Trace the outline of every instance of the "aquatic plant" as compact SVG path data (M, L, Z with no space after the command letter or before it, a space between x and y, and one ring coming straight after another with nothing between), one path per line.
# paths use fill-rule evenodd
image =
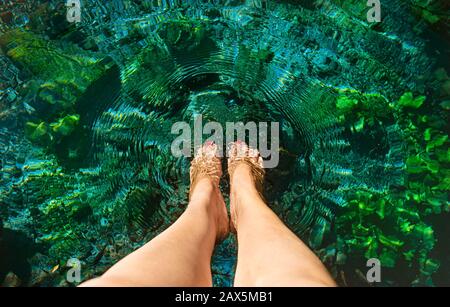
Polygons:
M80 115L73 115L80 111L79 101L90 86L104 75L112 67L101 61L103 57L85 51L74 45L64 45L47 41L42 37L31 32L20 29L15 29L0 35L0 47L10 59L25 69L31 78L20 90L21 94L27 98L26 105L33 119L25 125L25 133L31 141L46 145L49 151L58 154L65 151L73 150L73 148L62 149L64 142L60 142L63 138L69 136L77 127L80 120Z
M444 32L447 19L442 9L443 1L418 1L406 4L393 1L384 4L382 23L369 24L366 19L367 6L364 1L267 2L259 1L187 4L146 1L127 1L127 9L118 13L111 2L86 2L90 12L79 25L54 27L51 7L45 5L31 13L31 23L25 27L1 26L0 57L6 68L1 71L0 90L0 147L2 151L2 171L0 179L0 217L5 227L19 230L46 247L42 253L30 256L35 284L63 285L64 264L69 257L79 257L88 277L98 276L112 264L162 231L183 212L187 201L189 160L175 158L170 154L171 126L176 121L191 122L195 113L215 121L279 121L281 128L280 166L267 174L266 197L279 216L321 256L341 285L365 285L364 272L367 258L379 258L383 267L383 285L430 285L448 282L449 262L445 253L446 233L443 225L450 210L447 194L450 189L448 123L449 80L445 68L434 71L438 56L429 52L429 45L421 35L429 31ZM213 267L215 283L231 286L236 241L232 237L216 250ZM438 48L444 58L446 50Z
M426 222L427 216L450 211L447 195L449 189L448 180L448 136L442 132L429 127L433 114L421 115L408 111L422 107L425 101L425 96L414 98L411 93L404 93L397 103L389 104L385 103L384 108L391 107L392 114L399 122L403 131L407 146L405 166L406 175L405 182L381 193L364 190L356 190L349 196L348 205L336 220L336 230L338 234L338 239L341 243L336 252L351 257L379 258L384 268L394 268L398 270L404 267L415 272L409 276L410 280L397 280L395 284L400 285L433 285L431 276L439 270L440 262L430 257L437 241L432 226ZM337 105L339 109L352 116L360 102L344 96ZM391 275L385 275L386 286L395 280L395 271ZM346 283L346 274L342 272L343 283Z

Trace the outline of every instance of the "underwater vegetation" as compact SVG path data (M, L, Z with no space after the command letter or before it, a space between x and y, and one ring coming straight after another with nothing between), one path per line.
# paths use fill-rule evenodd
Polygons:
M0 185L0 285L74 286L65 280L69 258L81 260L83 280L96 276L172 224L186 207L189 184L189 159L172 157L170 146L175 135L170 134L172 123L183 121L193 124L193 115L202 114L204 121L228 122L278 121L281 128L280 166L268 171L264 195L280 218L318 254L341 286L450 286L450 208L448 193L450 189L448 123L450 95L449 4L445 1L382 1L382 22L368 23L366 1L156 1L145 0L83 1L82 22L72 24L65 19L66 9L59 1L28 1L0 5L0 144L1 158ZM214 284L232 286L237 242L232 236L216 248L213 264ZM369 284L366 279L367 259L378 258L382 266L382 283ZM226 192L228 184L224 179L221 186Z

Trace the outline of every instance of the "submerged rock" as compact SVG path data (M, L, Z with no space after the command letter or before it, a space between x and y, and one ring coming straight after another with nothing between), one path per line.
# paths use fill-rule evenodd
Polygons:
M2 284L0 285L3 287L18 287L22 285L22 282L18 276L11 272L9 273L8 273L4 279Z

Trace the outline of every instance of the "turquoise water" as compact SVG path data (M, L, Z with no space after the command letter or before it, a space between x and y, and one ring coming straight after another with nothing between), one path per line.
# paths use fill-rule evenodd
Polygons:
M0 188L0 279L5 285L38 286L74 286L66 280L68 259L79 259L83 281L101 274L113 264L167 228L186 208L189 185L189 159L173 157L170 146L176 135L171 134L172 124L182 121L193 125L194 116L201 114L204 122L278 122L280 126L280 164L268 171L263 194L279 217L315 251L341 286L449 286L450 276L448 221L450 208L448 200L449 180L448 114L450 89L449 68L448 4L443 1L382 1L381 22L369 22L366 1L158 1L140 0L82 1L78 22L69 22L63 1L25 1L14 5L0 0L0 149L2 153ZM232 285L236 256L236 240L232 236L216 248L213 264L214 283L223 286ZM367 259L379 258L383 270L380 284L366 281ZM220 183L228 201L226 178Z

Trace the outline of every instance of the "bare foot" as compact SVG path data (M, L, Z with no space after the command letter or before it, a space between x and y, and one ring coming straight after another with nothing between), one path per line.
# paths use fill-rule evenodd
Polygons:
M190 205L196 203L207 203L208 207L207 210L215 224L217 233L217 242L222 240L229 234L229 220L226 206L221 192L219 186L220 178L222 175L222 168L220 159L218 155L218 146L212 142L206 142L198 151L191 163L190 174L191 187L189 195L190 201ZM207 198L207 202L197 202L192 200Z
M254 194L260 196L262 192L262 185L265 173L263 166L263 161L257 149L249 148L245 142L239 141L231 144L228 155L228 170L230 177L230 207L231 223L230 227L232 232L236 232L239 213L240 209L240 193Z

